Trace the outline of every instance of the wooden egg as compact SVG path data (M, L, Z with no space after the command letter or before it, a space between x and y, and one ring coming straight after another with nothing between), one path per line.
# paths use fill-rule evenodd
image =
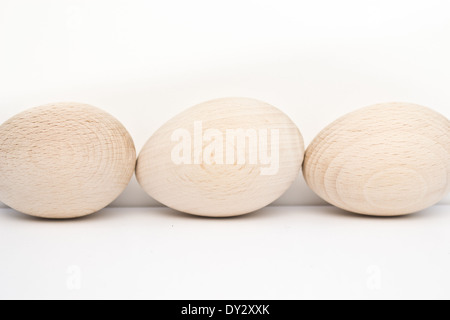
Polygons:
M304 153L303 139L297 127L284 113L267 103L247 98L223 98L202 103L183 112L169 121L154 133L143 149L138 159L136 174L139 182L149 195L160 202L176 210L200 216L223 217L242 215L259 209L271 203L279 197L289 188L300 172Z
M364 108L343 117L330 125L319 134L306 151L304 166L304 176L309 186L321 197L328 202L345 210L366 215L385 216L405 215L423 210L439 202L448 192L450 188L450 123L448 119L432 110L418 105L403 103L385 103Z
M0 201L18 211L34 216L46 218L73 218L87 215L96 212L110 204L126 187L134 172L136 156L134 144L129 134L120 122L104 111L88 105L76 103L57 103L34 108L17 115L0 126Z

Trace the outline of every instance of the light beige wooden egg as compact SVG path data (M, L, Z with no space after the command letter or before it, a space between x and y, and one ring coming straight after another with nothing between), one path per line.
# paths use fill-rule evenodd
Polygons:
M196 215L215 217L224 217L242 215L259 209L273 202L287 190L299 174L303 160L304 146L302 137L297 127L286 115L276 108L264 102L246 98L223 98L202 103L183 112L169 121L154 133L143 149L138 159L136 175L140 183L147 193L160 202L176 210Z
M104 111L88 105L76 103L55 103L31 109L15 116L0 126L0 201L21 212L34 216L48 218L75 218L96 212L110 204L126 187L134 172L136 156L134 144L129 134L120 122Z
M330 125L319 134L306 151L304 166L304 176L309 186L321 197L328 202L345 210L366 215L385 216L404 215L420 211L437 203L447 194L450 188L450 123L448 119L432 110L418 105L405 103L385 103L364 108L343 117Z

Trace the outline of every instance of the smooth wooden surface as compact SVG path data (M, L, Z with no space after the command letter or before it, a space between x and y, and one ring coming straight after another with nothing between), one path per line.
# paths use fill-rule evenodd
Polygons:
M422 210L435 204L448 193L450 186L450 123L447 118L425 107L406 103L384 103L364 108L345 116L331 124L318 135L306 151L304 166L304 176L309 186L321 197L328 202L348 211L370 215L391 216L408 214Z
M217 217L234 216L248 213L259 209L269 204L281 196L291 185L297 177L301 168L304 152L303 139L297 127L284 113L272 106L263 102L246 98L225 98L206 102L188 109L172 119L156 131L144 147L138 159L136 174L139 182L149 195L167 206L180 211L198 215ZM261 164L235 164L175 164L171 157L172 149L177 144L171 141L171 136L175 130L182 128L190 131L193 136L193 126L195 121L202 121L204 130L217 129L223 132L229 129L279 130L279 171L274 175L260 175ZM246 149L246 159L249 159L249 149Z
M133 174L135 166L136 152L132 138L118 120L101 110L88 105L76 103L57 103L34 108L19 114L4 123L0 128L0 201L17 210L30 215L48 218L73 218L93 213L107 206L125 189Z

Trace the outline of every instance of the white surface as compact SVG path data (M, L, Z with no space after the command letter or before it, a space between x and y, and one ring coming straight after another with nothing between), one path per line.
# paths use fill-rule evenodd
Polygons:
M369 1L349 0L287 1L233 0L224 2L205 0L184 1L44 0L1 0L0 8L0 122L27 108L54 101L76 101L90 103L110 112L122 121L134 137L138 150L156 129L185 108L209 99L227 96L245 96L260 99L278 107L288 114L299 127L308 143L323 128L338 117L357 108L381 102L394 101L412 102L430 107L450 118L450 62L450 21L448 17L450 2L446 0L377 0ZM299 179L295 185L277 204L313 204L321 202ZM156 205L134 182L127 191L114 205L120 206ZM443 201L450 205L450 195Z
M436 206L424 212L399 218L373 218L349 214L333 207L271 207L250 215L229 219L213 219L193 217L164 208L112 208L80 220L60 221L38 220L7 209L0 209L0 299L36 298L79 299L85 298L150 299L326 299L450 299L450 206Z

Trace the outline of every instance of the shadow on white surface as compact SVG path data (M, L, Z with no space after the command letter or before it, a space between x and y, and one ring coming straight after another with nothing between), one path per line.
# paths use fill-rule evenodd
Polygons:
M331 206L271 206L243 215L231 217L207 217L194 215L182 212L166 207L143 207L139 208L135 207L125 208L106 208L98 212L82 217L70 219L47 219L30 216L9 208L0 210L0 214L4 219L8 219L22 221L29 221L33 223L50 224L80 223L105 220L105 222L114 219L122 219L122 211L126 212L130 210L137 209L144 215L148 214L148 217L155 217L181 220L198 220L223 221L230 220L234 221L249 220L257 221L262 220L277 219L277 208L289 208L293 212L298 212L299 216L305 213L305 207L320 212L316 214L326 217L328 216L333 218L379 220L408 220L427 219L431 218L434 207L432 207L422 211L407 215L387 217L356 214L330 205Z

